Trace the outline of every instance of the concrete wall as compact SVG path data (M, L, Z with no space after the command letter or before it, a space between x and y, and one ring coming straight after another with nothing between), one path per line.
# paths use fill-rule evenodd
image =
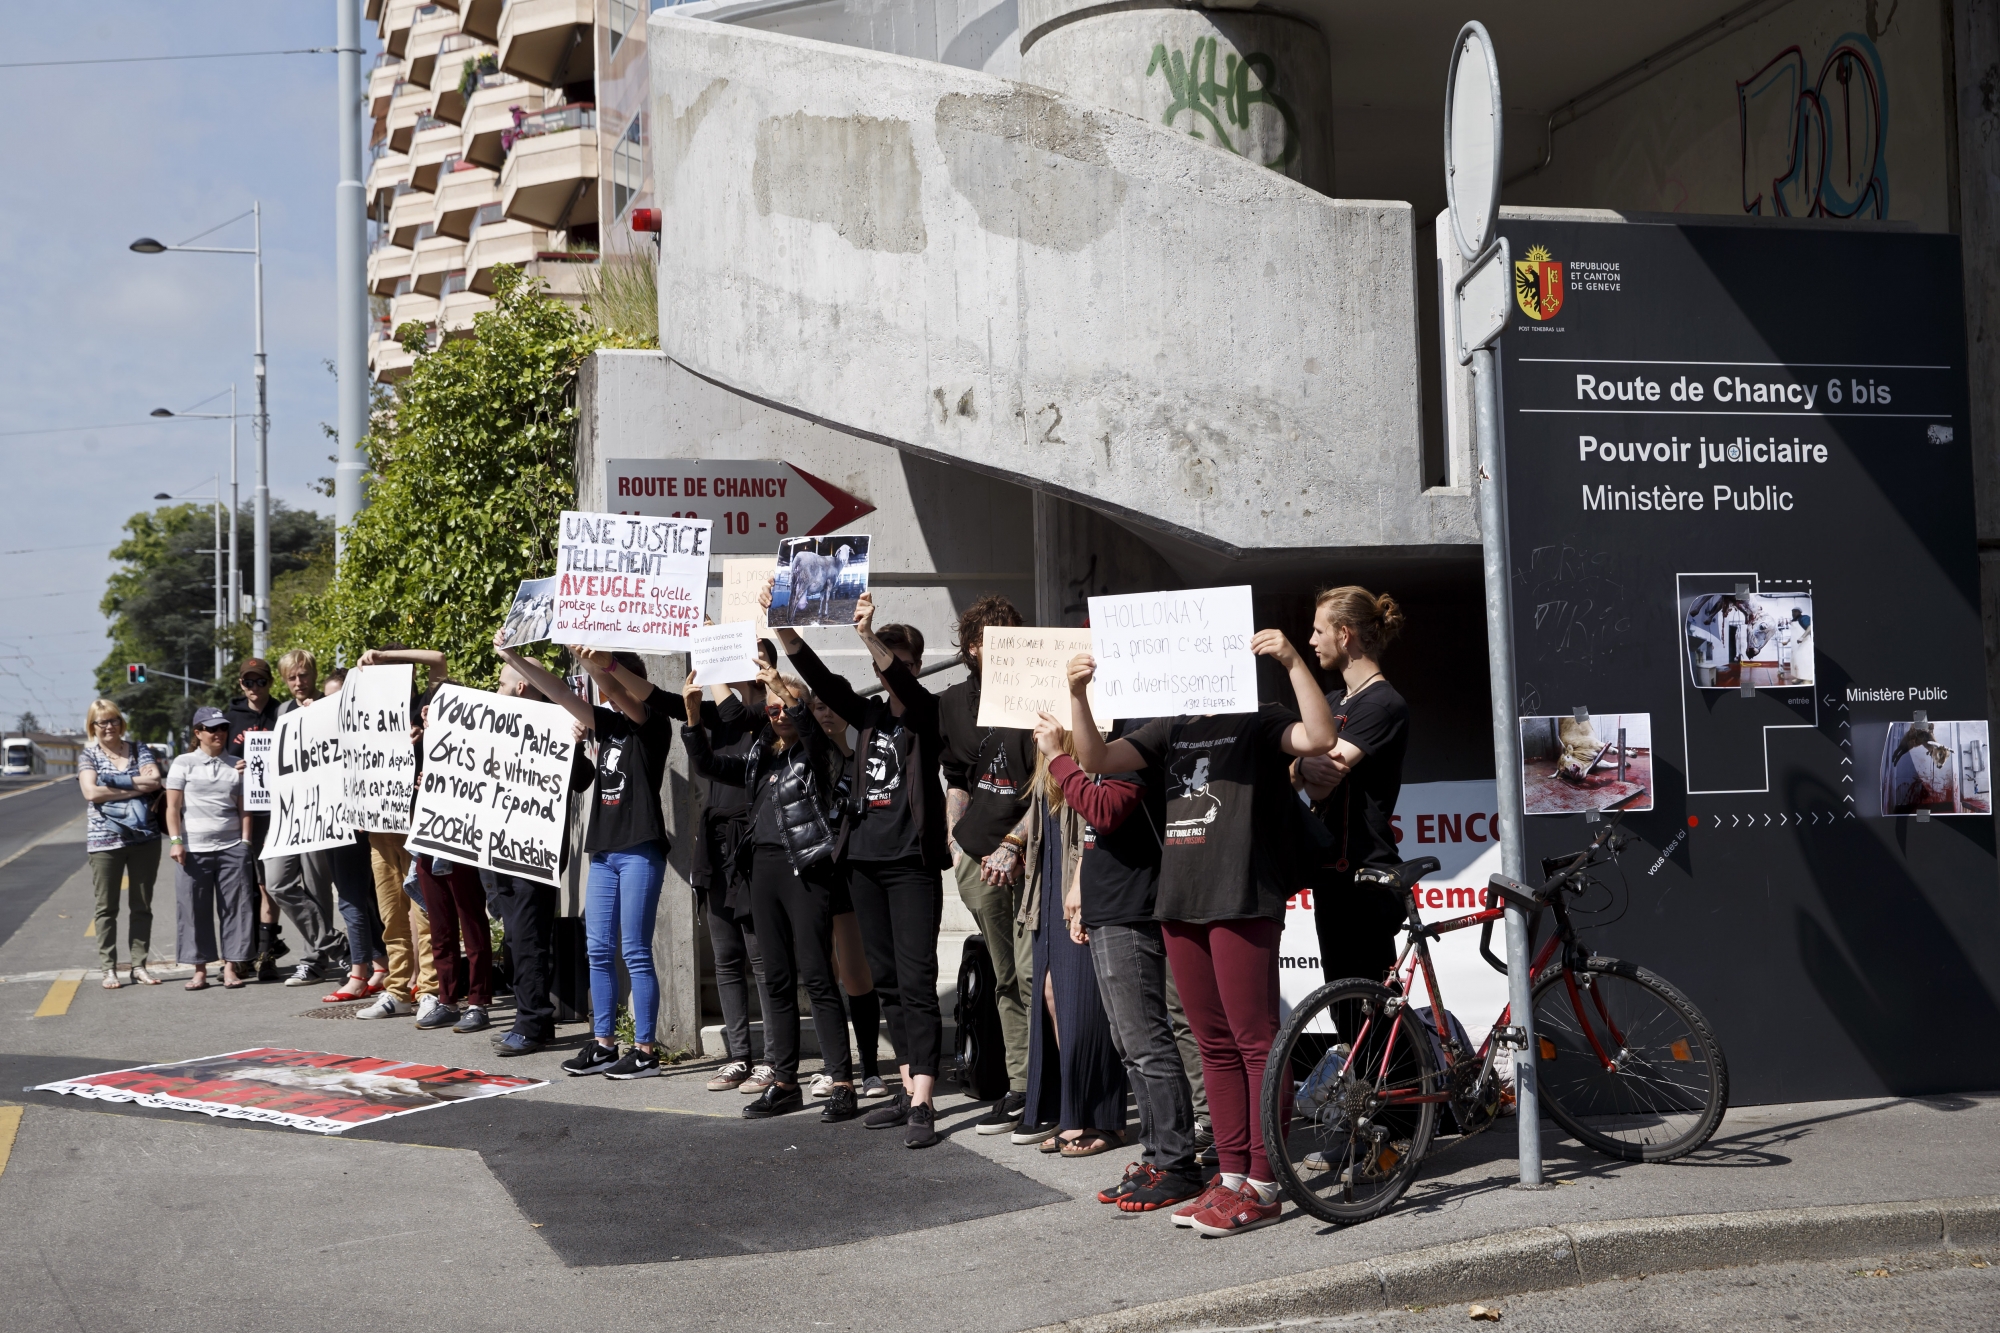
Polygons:
M1100 508L1118 518L1226 553L1322 548L1449 548L1477 540L1468 497L1422 492L1411 212L1405 204L1330 200L1247 161L1173 131L1006 82L939 66L661 14L651 20L658 190L677 244L661 276L662 344L676 361L724 384L862 434Z
M914 58L1009 78L1019 77L1020 57L1017 0L815 0L701 0L675 8L679 15Z

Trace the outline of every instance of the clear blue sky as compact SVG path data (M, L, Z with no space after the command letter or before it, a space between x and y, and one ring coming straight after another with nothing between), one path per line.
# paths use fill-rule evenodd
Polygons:
M321 423L334 420L332 211L336 169L335 57L295 56L0 70L14 129L0 144L0 227L5 231L7 318L0 321L0 433L144 421L153 407L181 409L223 391L204 411L226 411L228 384L237 382L243 411L253 403L251 262L245 257L130 253L128 243L144 234L175 244L263 201L271 424L270 476L273 495L298 508L332 509L308 484L332 471ZM79 727L107 641L98 605L124 519L154 505L154 493L202 489L219 468L227 481L227 423L219 420L0 437L0 723L30 708L47 724ZM8 4L0 12L2 62L332 46L335 5L213 0L169 4L103 0L89 6ZM240 429L242 499L249 502L254 472L249 421ZM196 243L249 246L247 218Z

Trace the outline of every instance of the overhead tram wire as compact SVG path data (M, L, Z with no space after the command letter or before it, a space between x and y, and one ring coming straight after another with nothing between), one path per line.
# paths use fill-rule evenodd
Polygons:
M330 46L319 47L237 52L203 53L13 62L0 63L0 69L46 68L111 64L164 62L229 58L262 57L307 54L338 54L342 48Z

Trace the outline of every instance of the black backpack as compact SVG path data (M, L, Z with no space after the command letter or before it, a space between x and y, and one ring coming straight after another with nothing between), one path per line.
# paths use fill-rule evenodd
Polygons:
M997 983L988 948L982 936L976 934L965 938L958 978L954 1021L956 1028L955 1050L965 1091L974 1101L992 1101L1005 1097L1009 1087L1006 1053L996 998Z

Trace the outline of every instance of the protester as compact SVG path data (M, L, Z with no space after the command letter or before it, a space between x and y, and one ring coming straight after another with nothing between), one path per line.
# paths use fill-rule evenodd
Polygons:
M1026 881L1019 924L1033 940L1031 993L1041 999L1030 1027L1030 1062L1021 1126L1052 1126L1058 1131L1044 1138L1041 1149L1072 1157L1092 1156L1123 1144L1128 1085L1096 982L1087 933L1081 922L1080 870L1087 826L1083 814L1068 803L1048 764L1055 756L1070 757L1068 734L1050 718L1032 734L1042 760L1032 779Z
M241 661L236 673L241 693L232 699L225 709L229 730L225 753L236 761L239 772L244 768L244 737L253 732L269 732L275 728L280 706L271 694L272 672L267 661L252 656ZM258 890L257 952L255 957L256 979L261 982L278 981L277 960L290 951L281 934L279 909L265 889L266 867L260 856L270 821L269 812L252 812L251 860Z
M1357 883L1354 872L1362 867L1390 869L1402 861L1392 823L1408 741L1409 708L1379 668L1380 655L1401 631L1405 617L1393 598L1347 585L1322 592L1317 600L1312 641L1319 665L1340 679L1325 698L1338 726L1339 740L1330 752L1296 759L1293 777L1328 830L1331 849L1309 876L1323 975L1328 982L1350 977L1381 981L1394 965L1405 909L1396 893L1379 885Z
M450 1028L463 1034L488 1029L492 989L492 952L485 893L476 868L441 856L417 855L415 859L419 891L429 917L432 954L438 977L438 1003L416 1021L420 1030Z
M348 951L341 930L334 925L333 864L322 852L264 858L260 846L259 853L267 893L291 920L302 939L302 957L283 984L293 987L311 985L341 971ZM307 649L294 649L281 656L278 669L292 697L277 706L276 719L319 698L317 658Z
M1266 1062L1279 1019L1278 951L1286 904L1297 878L1289 820L1296 817L1287 756L1326 754L1338 739L1333 716L1308 666L1281 631L1265 629L1253 636L1251 649L1284 667L1299 703L1298 714L1272 704L1251 713L1159 718L1108 744L1096 732L1086 691L1096 666L1090 654L1078 654L1069 667L1076 759L1083 771L1099 774L1161 768L1168 786L1164 851L1155 905L1178 990L1199 1047L1222 1174L1204 1193L1174 1211L1175 1222L1218 1237L1279 1221L1278 1191L1266 1154L1258 1108Z
M637 656L571 649L612 707L592 706L546 668L502 644L495 635L495 653L547 699L563 707L596 736L597 800L592 807L583 845L591 858L584 903L591 981L593 1040L561 1067L572 1076L604 1074L617 1080L658 1076L661 1060L655 1044L659 995L651 943L669 846L661 811L660 794L673 737L672 724L683 711L679 697L653 688ZM621 1055L615 1037L618 961L629 975L636 1044Z
M225 750L231 728L227 717L219 708L198 707L191 722L196 748L173 759L165 780L169 853L176 863L177 961L193 966L194 975L184 988L191 991L208 988L207 964L221 960L223 988L238 989L247 984L239 969L254 957L257 896L250 858L250 820L242 805L243 777Z
M943 790L937 779L942 747L936 698L918 681L924 645L920 632L907 625L887 625L875 632L873 594L863 593L854 610L856 634L868 650L887 699L863 698L845 678L829 670L793 630L778 628L779 643L813 692L860 733L855 749L861 761L847 796L841 845L876 991L883 1003L902 1076L902 1090L894 1102L869 1113L863 1124L875 1130L906 1126L905 1146L922 1149L936 1143L933 1091L943 1038L937 999L937 944L942 908L941 872L950 867ZM768 610L773 584L768 582L760 600Z
M378 909L366 831L356 831L349 843L310 854L322 857L331 877L345 929L350 967L344 985L322 998L323 1003L349 1002L382 992L388 974L381 919ZM332 701L342 688L347 672L338 668L325 676L321 704L337 707Z
M128 956L133 984L160 984L147 967L152 919L151 903L160 854L160 830L152 821L146 798L163 788L159 759L147 745L126 740L124 718L116 702L98 698L86 712L86 732L91 738L77 754L77 778L86 806L86 851L92 874L95 903L93 933L98 946L105 989L120 989L117 958L117 921L122 885L128 897Z
M987 627L1019 627L1023 617L1006 596L990 595L979 598L961 614L956 628L960 655L972 674L939 695L940 724L946 743L942 764L953 864L961 899L977 923L995 972L994 994L1006 1050L1009 1085L1006 1094L975 1126L980 1135L1008 1132L1022 1119L1029 1063L1030 976L1035 950L1032 934L1016 925L1022 908L1030 781L1036 765L1033 738L1026 729L981 726L977 721L983 685L983 634Z
M731 859L748 862L753 918L761 924L765 975L765 1042L774 1080L743 1112L745 1118L768 1118L803 1108L798 1078L800 1024L796 996L801 979L810 997L823 1064L833 1086L820 1118L829 1123L851 1119L859 1112L851 1075L846 1019L832 967L833 873L839 826L832 799L841 759L809 714L807 689L766 665L759 677L764 687L766 723L750 747L733 757L713 754L701 724L700 688L690 674L685 699L686 714L697 721L682 728L694 772L734 779L751 793L750 824Z
M834 864L833 939L835 969L848 1001L862 1079L856 1091L860 1101L877 1100L891 1096L880 1075L879 1060L881 1009L857 916L853 906L846 865ZM848 724L815 695L809 699L812 716L841 758L840 775L836 790L843 810L855 770ZM813 1096L829 1095L831 1080L823 1073L815 1078Z

